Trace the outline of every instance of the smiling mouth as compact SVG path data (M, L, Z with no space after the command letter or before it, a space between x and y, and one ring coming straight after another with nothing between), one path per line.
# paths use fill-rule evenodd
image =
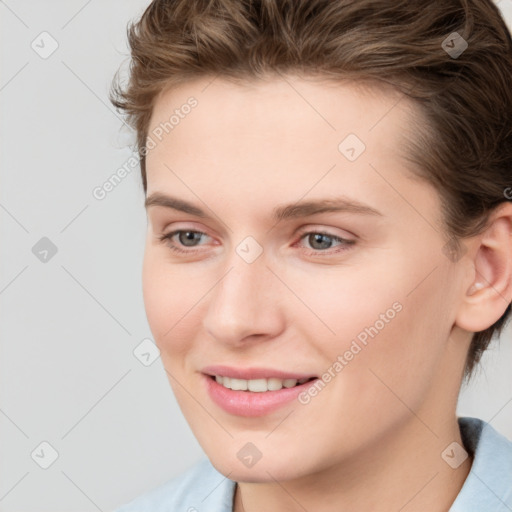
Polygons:
M317 377L304 378L299 380L295 379L266 378L250 379L250 380L234 378L218 375L209 375L210 379L214 380L219 384L228 389L236 391L262 392L277 391L283 388L291 388L302 385L310 381L317 379Z

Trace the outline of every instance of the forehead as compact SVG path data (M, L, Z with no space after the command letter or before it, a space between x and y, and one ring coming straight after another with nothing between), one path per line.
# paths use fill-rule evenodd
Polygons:
M275 75L256 80L231 80L221 77L204 77L175 86L162 92L155 101L147 134L169 121L174 112L180 116L170 129L179 135L178 125L187 117L195 118L203 126L208 129L230 126L233 132L243 128L241 135L248 133L262 136L266 133L272 135L272 129L285 126L294 133L306 133L308 128L321 131L320 135L347 130L371 131L385 120L388 128L397 121L403 123L409 114L415 113L411 102L399 92L384 82L347 80L335 81L319 76ZM198 103L192 110L187 107L192 98ZM267 130L258 132L261 122L265 123ZM296 120L304 121L298 127ZM191 124L192 120L182 124Z
M177 192L189 198L213 193L242 210L248 206L248 198L254 198L254 204L281 203L283 199L296 200L306 195L319 197L338 192L361 198L361 194L383 210L396 208L397 201L416 203L420 200L417 187L426 188L427 183L403 183L412 176L401 154L403 138L411 135L411 120L416 112L409 100L391 88L350 81L342 82L287 76L260 81L236 83L220 78L202 78L168 90L157 98L147 134L153 139L154 147L147 154L146 165L148 184L148 195L155 191ZM405 213L410 206L402 205Z
M352 133L352 140L360 140L365 147L380 153L380 157L398 157L397 150L400 145L400 137L407 133L410 116L415 112L408 99L390 87L351 81L335 82L317 77L275 76L271 78L236 83L221 77L205 77L173 87L157 96L148 128L148 140L154 148L149 151L146 160L150 171L154 161L170 156L171 151L176 156L193 154L196 158L216 156L231 160L257 158L263 154L271 155L281 162L285 157L291 162L297 158L319 158L321 153L339 153L339 143Z

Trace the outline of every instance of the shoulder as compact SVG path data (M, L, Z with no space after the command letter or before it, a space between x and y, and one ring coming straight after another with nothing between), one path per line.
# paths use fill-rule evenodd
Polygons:
M212 512L232 512L232 502L236 483L226 477L216 470L208 459L203 459L183 473L154 489L137 497L132 501L115 510L115 512L167 512L178 510L185 512L196 512L207 509Z
M480 512L484 511L503 512L512 510L512 442L496 430L488 423L478 418L460 417L458 421L465 449L473 456L471 469L461 490L449 512Z

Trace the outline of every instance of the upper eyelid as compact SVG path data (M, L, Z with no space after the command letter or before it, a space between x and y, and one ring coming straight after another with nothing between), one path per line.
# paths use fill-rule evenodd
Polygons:
M311 232L321 232L325 234L333 237L337 237L345 239L348 237L342 234L337 234L329 231L339 229L333 226L326 227L321 224L309 224L294 230L295 234L303 234ZM169 230L169 234L177 232L188 231L197 232L215 238L211 235L206 231L202 230L203 229L187 226ZM357 238L357 236L349 231L345 229L342 230L350 236ZM166 229L162 229L163 232Z
M297 231L297 236L301 237L306 234L314 233L318 233L326 235L335 238L339 238L345 240L350 240L350 236L355 238L355 235L349 233L349 237L342 234L338 234L331 232L331 228L316 228L308 226ZM344 230L348 233L348 231Z

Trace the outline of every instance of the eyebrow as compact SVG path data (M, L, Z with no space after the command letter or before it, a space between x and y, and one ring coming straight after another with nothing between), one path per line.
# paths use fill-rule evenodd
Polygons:
M383 214L374 208L356 200L343 197L329 198L315 200L303 201L286 205L280 205L274 208L272 212L272 217L274 221L279 222L284 220L305 217L327 212L344 212L369 215L375 215L382 216ZM157 192L146 198L145 203L145 208L147 209L154 206L158 206L172 209L187 213L200 218L207 218L208 216L202 209L184 200Z

